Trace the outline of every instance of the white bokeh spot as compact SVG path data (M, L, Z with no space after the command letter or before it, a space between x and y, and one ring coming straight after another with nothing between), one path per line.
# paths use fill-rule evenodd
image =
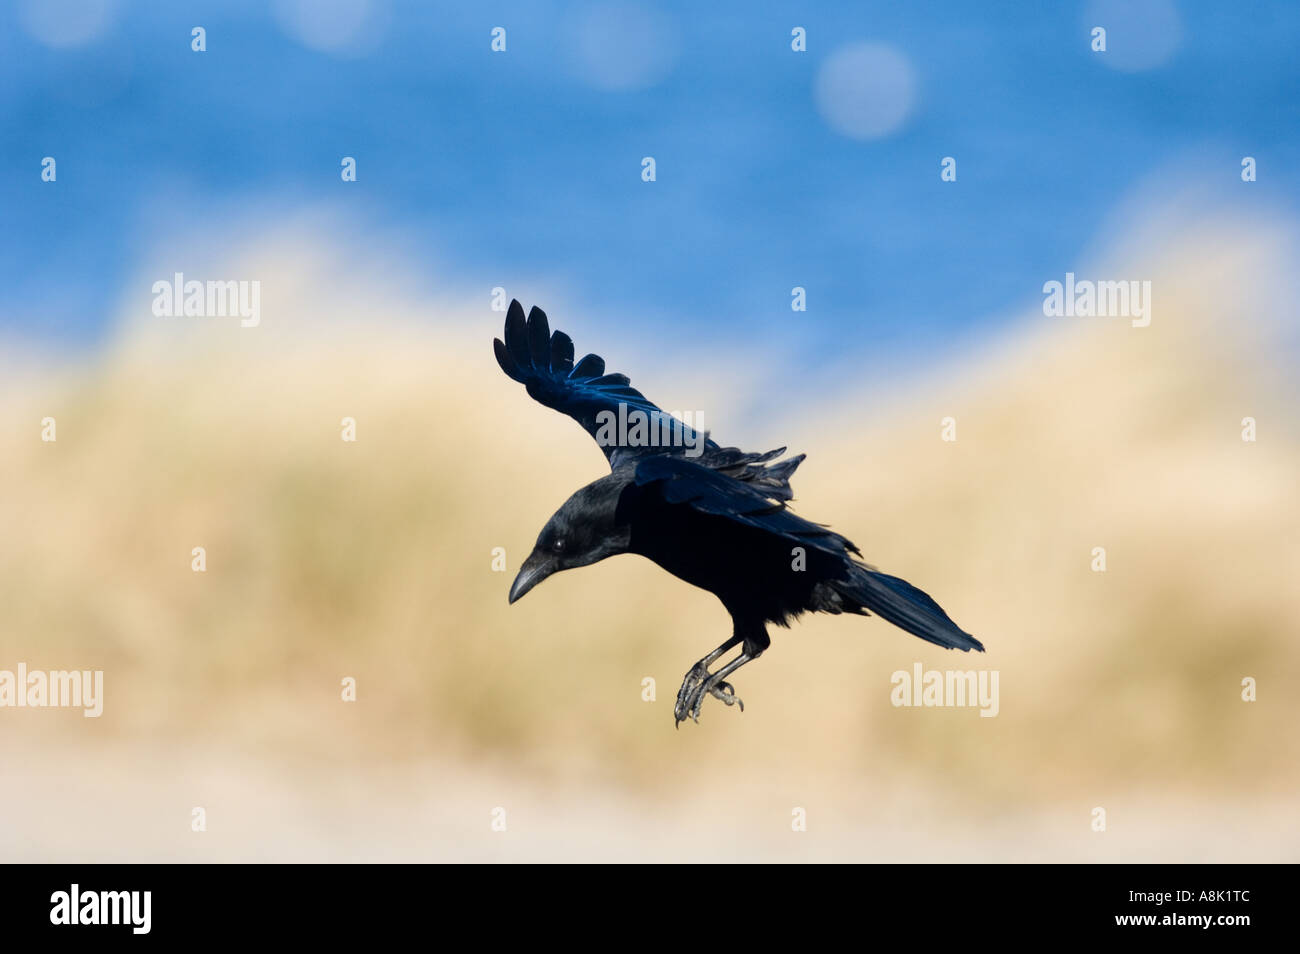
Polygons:
M275 0L273 8L277 22L288 36L305 47L322 52L337 54L353 54L367 51L377 40L387 17L387 10L383 0Z
M894 48L879 43L856 43L836 49L821 65L816 78L814 94L817 107L824 120L839 133L854 139L865 140L883 137L898 130L912 112L917 96L916 74L908 59Z
M626 91L644 89L657 84L670 73L677 59L678 45L676 30L671 20L657 9L625 0L595 4L583 11L576 22L575 39L580 76L593 86L610 91Z
M1182 44L1183 36L1182 21L1173 0L1091 0L1085 12L1085 28L1088 32L1095 27L1106 28L1107 51L1095 55L1104 65L1123 72L1137 72L1161 66L1170 59Z
M85 45L100 37L109 26L116 12L114 0L20 0L17 9L18 19L23 29L33 38L44 45L53 48L67 48Z

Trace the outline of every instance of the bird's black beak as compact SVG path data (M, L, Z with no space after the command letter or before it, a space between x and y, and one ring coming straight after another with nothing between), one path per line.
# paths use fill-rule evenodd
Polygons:
M508 596L508 602L512 604L522 597L535 586L554 572L554 568L548 559L533 552L525 561L513 583Z

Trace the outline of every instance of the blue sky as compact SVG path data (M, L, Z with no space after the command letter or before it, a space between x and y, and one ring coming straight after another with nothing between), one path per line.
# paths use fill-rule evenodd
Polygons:
M247 209L278 215L325 202L360 225L403 234L413 261L426 255L467 289L517 288L524 277L553 276L589 313L703 329L716 338L789 336L792 350L809 358L869 348L888 357L983 335L1041 296L1041 283L1080 266L1117 201L1161 171L1193 161L1211 191L1295 209L1300 158L1300 5L1144 0L1086 3L509 3L453 4L341 0L300 18L295 1L170 3L90 0L16 0L0 9L1 330L81 351L109 335L124 286L170 239L210 223L236 244L256 238ZM819 76L836 53L861 42L889 48L912 71L911 105L893 129L867 138L844 133L818 98ZM1108 21L1108 54L1090 50L1089 24ZM1238 171L1242 155L1257 157L1261 181L1243 187ZM792 317L790 288L807 287L809 313ZM358 182L340 181L340 157L357 157ZM849 95L891 95L868 75ZM958 158L958 181L940 182L941 157ZM57 158L58 181L41 182L41 157ZM207 52L190 51L191 27L207 29ZM808 52L790 50L793 26L806 28ZM641 158L656 157L657 181L641 181ZM489 49L494 26L507 29L507 52Z

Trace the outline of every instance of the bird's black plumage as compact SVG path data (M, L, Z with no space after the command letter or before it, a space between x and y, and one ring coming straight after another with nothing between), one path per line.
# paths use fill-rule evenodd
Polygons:
M860 550L844 536L795 514L787 505L793 495L789 481L804 455L781 459L785 448L758 454L720 446L647 400L623 374L606 374L603 359L589 354L575 364L572 341L562 332L551 333L545 313L534 307L526 318L518 301L511 301L503 340L493 340L497 359L505 374L522 384L534 399L575 419L602 446L612 472L577 491L548 521L510 590L511 604L551 574L625 552L645 556L679 578L716 594L733 618L733 636L688 671L674 708L677 721L697 714L708 694L729 704L740 702L725 677L769 647L767 624L785 625L803 612L875 614L925 640L946 648L984 650L981 642L959 628L928 594L859 560ZM636 414L680 439L674 444L648 443L608 423ZM708 667L737 644L742 650L736 658L713 671Z

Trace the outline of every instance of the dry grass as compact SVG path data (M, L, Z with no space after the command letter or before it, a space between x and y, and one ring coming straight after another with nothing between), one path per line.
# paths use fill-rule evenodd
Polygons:
M1296 789L1300 518L1300 436L1270 353L1290 305L1263 294L1286 273L1288 234L1215 222L1144 259L1158 296L1153 326L1032 319L968 370L936 372L884 401L869 389L818 407L816 380L783 426L745 422L764 447L788 442L811 455L796 479L799 510L850 535L873 563L922 585L990 649L982 659L944 653L875 620L817 618L798 624L738 680L745 713L708 705L702 726L672 731L671 698L687 666L728 633L717 602L631 556L554 579L512 608L504 602L510 575L490 572L491 548L504 546L513 571L551 510L604 466L596 448L572 423L537 407L496 369L487 346L499 314L375 302L340 291L320 262L287 258L264 283L263 325L129 322L105 353L76 367L11 367L1 415L0 666L106 670L106 713L98 722L70 712L0 710L0 737L14 758L0 849L23 857L588 857L689 855L691 839L666 837L726 818L727 843L742 857L1032 857L1037 843L1070 857L1185 857L1192 842L1231 857L1298 857L1296 831L1276 827ZM892 708L889 675L920 660L929 668L981 666L1001 671L1001 714ZM653 356L613 349L606 356L665 405L705 407L720 438L753 379L695 400L696 371L647 380ZM226 801L244 824L196 850L188 830L189 805ZM515 850L484 839L488 803L530 805ZM789 847L789 805L812 812L817 850ZM395 818L437 819L435 840L411 846ZM1094 804L1117 817L1107 850L1086 827ZM73 791L123 808L109 819L81 812ZM582 346L597 321L555 314ZM339 702L341 677L357 677L359 702ZM1240 441L1240 418L1259 419L1260 441ZM1107 547L1109 572L1090 572L1091 547ZM58 443L40 442L38 421L57 417ZM1239 701L1243 676L1259 679L1259 702ZM939 419L957 417L958 442L939 441ZM191 547L207 548L208 572L191 572ZM339 440L342 417L358 420L358 442ZM658 680L658 702L640 700L644 676ZM299 824L270 825L264 813L290 811Z

